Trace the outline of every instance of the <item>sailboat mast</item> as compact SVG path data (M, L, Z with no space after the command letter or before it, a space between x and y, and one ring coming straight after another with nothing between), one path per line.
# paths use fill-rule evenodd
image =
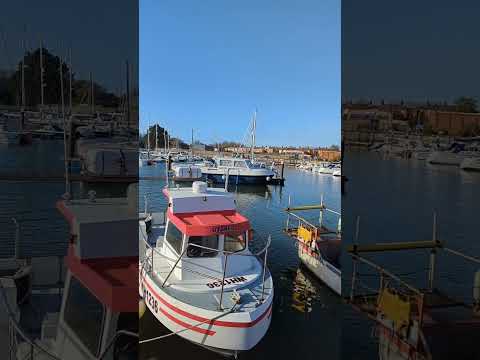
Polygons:
M192 127L191 134L191 155L193 158L193 152L194 152L193 148L194 142L194 130Z
M251 133L252 138L251 153L251 159L253 162L254 158L255 138L256 126L256 120L257 110L255 110L253 118L252 131L252 135Z
M69 103L70 113L71 115L73 111L72 108L72 68L72 52L70 47L69 50Z
M166 130L164 127L163 137L164 135L164 153L167 154L167 145L166 134Z
M94 88L93 75L91 71L90 74L90 89L91 113L94 114L95 110L94 92Z
M157 151L158 147L158 124L155 124L155 151Z
M150 148L150 123L148 120L147 135L147 150L149 154Z
M22 111L26 110L25 109L25 62L26 44L25 39L23 39L23 55L21 63L21 83L22 91L21 90L22 97L21 95Z
M130 82L129 67L129 63L127 59L126 64L126 102L127 122L129 126L130 124L130 119L131 115L130 110L131 112L130 105L130 85L129 80Z
M40 86L41 106L41 110L43 110L44 104L44 82L43 84L44 78L43 58L43 44L41 39L40 41Z
M65 116L65 103L64 99L63 68L63 62L61 56L59 56L60 66L59 72L60 78L60 86L61 106L63 122L63 126L64 154L65 178L65 191L67 195L70 195L69 159L67 141L67 124Z

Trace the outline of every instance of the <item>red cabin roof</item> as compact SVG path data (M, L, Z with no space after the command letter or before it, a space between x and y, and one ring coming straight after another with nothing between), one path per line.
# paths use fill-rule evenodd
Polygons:
M173 214L170 207L167 212L168 217L181 232L189 236L206 236L224 233L239 233L247 231L250 227L248 219L243 216L234 210L217 211L213 212L189 213Z
M138 312L138 257L129 257L102 259L80 260L76 255L72 244L71 244L65 261L68 268L77 279L103 304L115 312Z

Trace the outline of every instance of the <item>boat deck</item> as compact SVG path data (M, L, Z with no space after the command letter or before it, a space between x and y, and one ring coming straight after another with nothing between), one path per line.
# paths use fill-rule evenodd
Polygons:
M233 284L224 284L223 296L221 296L221 284L223 273L216 272L213 276L210 269L203 269L197 264L188 261L188 258L182 261L182 267L194 275L194 279L188 281L177 279L173 272L162 290L174 298L189 305L207 310L216 311L221 307L225 309L232 308L235 304L233 298L237 293L242 299L235 312L253 312L258 306L262 298L262 264L254 257L235 255L230 255L227 265L232 264L236 261L250 261L249 272L240 274L228 271L229 267L227 266L226 280L236 279L241 277L247 280L243 284L239 283ZM162 287L164 281L170 272L171 267L164 256L147 248L142 260L148 257L153 264L153 276L149 277L158 287ZM153 225L148 236L148 242L150 246L159 248L163 245L165 227L161 225ZM271 275L267 268L263 298L269 297L273 290L273 283ZM217 284L214 288L208 288L207 283ZM141 224L140 236L146 232ZM177 259L170 259L171 264Z

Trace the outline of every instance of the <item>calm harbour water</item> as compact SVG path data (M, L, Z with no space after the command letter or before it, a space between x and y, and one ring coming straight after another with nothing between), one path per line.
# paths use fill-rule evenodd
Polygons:
M310 274L299 262L293 240L283 233L286 219L284 208L288 206L289 194L293 205L318 204L323 193L326 205L336 210L340 210L340 180L329 175L314 174L293 169L285 169L286 184L283 188L271 186L241 187L236 188L233 183L229 190L235 193L238 209L243 214L248 217L255 232L255 245L259 249L264 245L268 235L272 235L272 244L269 252L268 265L274 279L275 293L272 322L269 331L259 344L250 351L240 354L240 359L263 359L267 358L282 359L294 358L305 359L334 359L339 357L340 325L340 298ZM189 342L177 336L173 336L159 341L142 345L140 350L142 359L160 359L173 353L178 358L185 358L193 356L197 359L222 359L223 357ZM139 191L142 200L142 194L150 194L149 209L154 210L162 210L165 205L165 199L161 192L164 182L158 181L140 181ZM149 338L169 333L168 329L164 327L147 311L141 321L140 328L142 338ZM161 176L165 174L164 165L141 168L140 176ZM335 227L337 219L329 217L325 220ZM313 221L319 214L310 212L310 217Z
M25 257L64 256L67 248L69 231L67 223L55 207L57 202L65 192L65 185L63 181L59 181L58 177L64 175L63 141L53 140L35 140L31 146L0 146L0 178L4 175L20 175L25 180L21 181L12 180L0 182L0 257L9 257L14 255L14 240L15 228L12 218L16 219L20 226L20 255ZM125 196L125 185L113 184L90 185L78 183L72 183L73 198L85 197L89 190L95 190L98 197L112 197ZM50 181L49 177L56 178Z

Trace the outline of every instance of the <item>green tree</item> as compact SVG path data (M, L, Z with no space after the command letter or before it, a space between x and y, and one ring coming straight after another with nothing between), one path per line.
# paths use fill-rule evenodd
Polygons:
M462 96L462 97L457 98L454 103L455 103L456 109L458 112L462 112L473 113L477 112L477 100L471 97Z
M157 145L161 149L165 147L165 137L169 138L172 145L172 139L170 139L170 135L165 129L157 124L155 124L149 127L148 132L150 140L150 148L154 150ZM140 144L146 148L148 146L148 142L147 133L143 134L140 139ZM164 135L165 132L165 136Z
M0 82L0 104L21 106L22 76L22 62L24 62L25 105L28 107L35 107L41 104L41 79L40 56L40 48L27 52L18 62L15 71L7 77L3 76ZM70 69L65 60L53 54L47 49L43 47L42 52L44 94L44 104L61 104L61 98L60 64L62 63L62 75L64 90L64 101L67 106L69 102ZM72 72L72 98L73 104L86 104L90 103L91 84L89 80L77 80ZM109 92L99 84L94 82L94 90L95 104L102 105L108 107L118 107L120 104L120 98L114 94Z

